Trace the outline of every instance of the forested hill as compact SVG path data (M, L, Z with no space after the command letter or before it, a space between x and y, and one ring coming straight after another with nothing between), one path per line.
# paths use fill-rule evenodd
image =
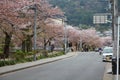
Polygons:
M67 15L68 22L69 24L77 26L81 24L90 25L94 24L93 23L93 19L92 21L93 17L93 15L94 13L105 12L107 11L108 3L108 1L106 0L47 0L52 4L54 5L52 6L57 6L61 8L65 13L66 17Z

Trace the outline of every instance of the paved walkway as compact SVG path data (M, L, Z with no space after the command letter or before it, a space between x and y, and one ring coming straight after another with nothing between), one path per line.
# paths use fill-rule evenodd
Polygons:
M104 75L103 80L116 80L116 75L112 75L112 64L111 63L107 63L105 68L105 72ZM120 74L119 76L119 80L120 80Z
M112 70L111 63L107 63L105 68L105 72L104 75L103 80L112 80Z
M77 52L70 52L65 55L51 58L43 59L31 62L23 63L18 64L9 66L1 67L0 68L0 75L12 72L24 69L36 66L48 63L56 61L67 58L74 56L76 53Z
M113 80L117 80L116 77L116 75L113 75ZM120 80L120 74L119 76L119 80Z

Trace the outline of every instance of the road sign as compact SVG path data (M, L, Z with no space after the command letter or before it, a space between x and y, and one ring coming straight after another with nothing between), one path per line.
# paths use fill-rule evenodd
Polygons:
M108 13L96 13L98 14L94 14L93 19L93 23L96 24L107 24L108 22L107 23L108 19L108 15L112 15Z

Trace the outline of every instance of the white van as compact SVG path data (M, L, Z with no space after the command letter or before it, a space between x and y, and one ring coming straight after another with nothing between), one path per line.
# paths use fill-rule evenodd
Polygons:
M112 60L113 52L113 47L105 47L102 52L103 61L111 61Z

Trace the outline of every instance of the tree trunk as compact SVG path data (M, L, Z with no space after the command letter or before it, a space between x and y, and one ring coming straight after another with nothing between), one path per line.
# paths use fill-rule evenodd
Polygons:
M9 57L10 46L12 34L7 34L9 33L5 32L5 41L4 50L4 54L6 58Z
M22 51L24 52L28 52L32 51L32 41L30 36L27 36L27 39L22 42Z
M26 52L26 40L22 41L22 51L25 52Z
M27 52L33 51L32 50L32 41L30 36L28 36L26 42L26 46Z
M46 46L47 46L45 37L44 40L44 50L46 50Z

